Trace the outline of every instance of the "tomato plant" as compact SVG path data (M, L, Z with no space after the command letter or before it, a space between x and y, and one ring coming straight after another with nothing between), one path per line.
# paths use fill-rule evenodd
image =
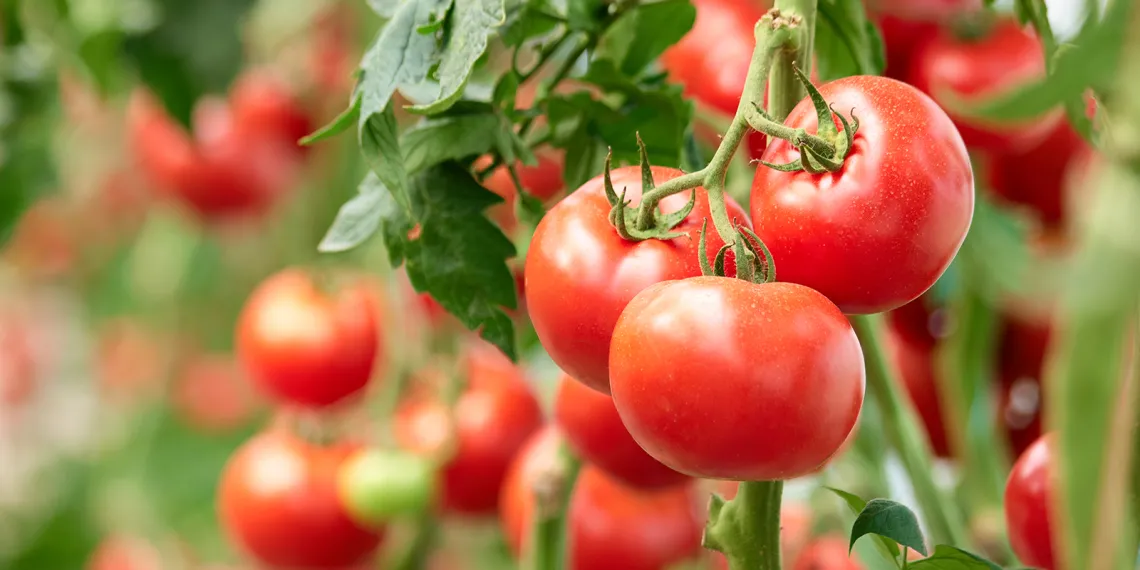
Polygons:
M818 292L795 284L777 283L757 285L730 278L699 277L651 286L632 300L615 327L610 360L611 386L619 415L637 442L654 458L678 471L699 477L744 480L789 479L813 472L836 453L856 424L864 392L863 355L849 323L839 310Z
M945 113L930 99L903 83L878 77L849 77L820 86L821 95L838 109L853 110L859 121L849 159L834 173L784 172L769 168L758 168L752 187L751 211L758 234L772 252L780 279L812 287L827 296L846 313L874 313L893 309L913 300L930 288L951 262L965 238L973 211L973 176L962 139ZM777 165L794 161L799 153L787 141L774 140L761 159ZM804 100L792 111L787 124L813 130L818 122L810 101ZM921 160L922 168L907 167L913 160Z
M695 556L700 550L701 519L699 502L691 485L656 491L637 490L610 479L600 470L587 466L578 477L567 511L571 569L603 569L656 570ZM546 465L557 452L562 437L555 428L548 427L534 435L519 454L504 484L500 509L500 521L509 544L516 555L527 550L526 540L535 510L533 486Z
M1053 462L1055 454L1052 436L1046 435L1032 444L1023 452L1014 465L1006 484L1005 497L1005 514L1010 536L1010 543L1018 557L1026 564L1046 570L1057 568L1053 545L1052 528L1054 517L1051 506L1054 500L1055 487Z
M527 306L536 331L544 347L557 364L575 379L601 392L609 392L609 344L619 315L637 292L657 282L701 275L697 254L698 236L704 218L709 215L709 204L698 188L692 212L674 230L685 235L668 241L650 240L633 243L622 239L609 222L610 207L604 192L603 179L599 176L589 181L549 211L537 228L529 248L525 268ZM627 201L640 199L641 186L638 168L616 168L612 174L613 188L624 190ZM683 207L688 196L678 195L665 199L661 206L665 212L675 212ZM654 167L653 179L659 183L680 175L681 171ZM709 236L707 250L712 255L725 243L714 236ZM729 201L730 216L746 222L743 210Z
M376 314L377 306L373 291L364 285L349 286L333 295L322 290L310 275L299 269L288 269L268 278L252 293L243 310L237 326L237 347L239 356L257 385L268 394L285 403L315 407L327 406L358 393L366 386L383 357Z
M227 532L249 555L262 564L279 567L311 567L338 568L360 563L371 557L383 538L383 530L362 528L352 521L337 496L336 480L339 467L357 447L346 443L323 448L283 432L265 432L243 444L230 459L223 471L218 493L218 507L221 521Z
M648 455L634 440L625 427L611 397L594 390L564 374L560 380L555 403L555 418L561 431L577 453L611 477L637 488L655 488L672 486L685 483L690 478L667 467Z

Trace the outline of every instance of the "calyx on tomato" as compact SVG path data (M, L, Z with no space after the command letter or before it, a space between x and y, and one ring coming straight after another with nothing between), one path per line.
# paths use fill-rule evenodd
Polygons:
M649 239L667 240L682 237L685 233L671 231L690 215L696 203L696 192L691 193L689 202L678 211L666 215L656 204L651 204L652 218L644 221L640 219L638 209L630 206L631 202L626 199L626 191L624 186L619 196L614 187L611 174L612 151L609 152L605 161L603 179L606 198L612 208L608 219L622 238L629 241L641 241ZM652 168L649 162L645 146L639 134L636 134L641 156L642 193L643 197L656 188L653 178Z

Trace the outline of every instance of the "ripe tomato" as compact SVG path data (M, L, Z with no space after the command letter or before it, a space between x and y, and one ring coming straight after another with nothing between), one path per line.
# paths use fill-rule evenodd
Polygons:
M901 80L907 80L914 56L931 37L938 33L939 24L933 21L905 18L894 15L881 13L874 17L882 36L885 54L886 66L883 72L884 76Z
M1014 454L1019 454L1040 437L1043 402L1042 377L1052 332L1050 323L1006 315L1003 319L998 347L999 409L999 424L1004 427Z
M907 342L928 347L932 347L940 340L946 337L952 332L953 324L948 314L931 295L928 294L887 313L887 320L893 333Z
M377 316L377 300L372 289L362 284L347 287L334 294L319 289L311 276L299 269L287 269L263 281L247 300L237 323L237 353L253 380L264 391L280 401L300 406L319 407L328 406L360 392L367 384L374 370L383 360Z
M602 470L609 476L634 487L645 488L656 488L673 486L687 482L689 477L672 470L651 457L636 443L623 424L611 397L596 391L576 381L565 373L560 380L555 403L555 418L570 445L580 457Z
M984 37L970 39L958 37L949 29L942 29L914 55L909 74L909 82L930 95L942 105L948 102L947 96L951 94L962 101L983 101L1002 94L1020 85L1044 77L1045 62L1041 44L1034 34L1009 17L998 20ZM954 121L968 147L993 152L1012 152L1029 148L1041 142L1054 127L1061 115L1059 110L1045 117L1011 124L999 124L953 115Z
M368 560L381 542L384 530L362 528L352 521L337 497L336 481L339 467L359 446L345 444L319 448L285 432L265 432L249 440L236 451L224 468L219 486L219 511L222 525L232 540L261 564L285 568L342 568Z
M609 393L609 347L614 325L625 306L639 291L656 282L701 275L698 254L699 235L704 220L711 217L707 195L699 188L692 213L674 229L687 235L668 241L652 240L633 242L622 239L609 221L610 206L605 197L602 175L588 182L549 211L538 226L528 249L525 271L526 304L539 339L556 364L574 378L599 391ZM641 194L639 167L625 167L612 170L612 180L617 193L626 188L628 200L638 204ZM667 198L659 205L665 213L680 210L691 196L687 191ZM709 224L706 253L712 258L724 243ZM679 176L682 171L654 166L652 175L657 183ZM743 210L726 196L729 218L748 223Z
M247 380L241 368L230 355L210 354L194 357L184 368L173 384L172 402L180 417L191 426L207 432L223 432L239 428L248 422L255 411L256 402Z
M563 168L564 159L562 154L553 150L543 150L535 153L539 163L533 167L516 163L516 172L525 191L532 196L544 202L551 200L564 191ZM503 198L505 203L494 205L487 212L488 217L498 223L508 235L518 226L515 215L516 190L507 168L499 167L490 173L483 183L485 187ZM476 167L481 163L477 160Z
M756 170L751 196L751 208L757 233L773 253L779 279L816 288L848 314L884 312L916 299L936 282L955 256L970 226L974 203L973 175L967 152L952 122L932 100L908 85L883 77L853 76L821 85L822 96L837 109L855 114L861 122L854 145L841 170L834 173L783 172L763 167ZM811 102L806 98L792 112L785 123L815 133L817 120ZM784 164L798 158L798 152L785 140L774 140L764 153L764 161Z
M863 355L848 319L825 297L806 287L788 283L757 284L725 277L700 277L656 284L637 295L622 314L614 331L610 361L611 383L615 404L627 429L646 452L669 467L689 475L714 479L761 480L789 479L814 472L838 451L856 424L863 398L865 381Z
M408 400L401 405L395 416L395 436L400 445L408 450L425 454L436 454L454 434L454 450L439 474L440 500L443 509L454 513L476 515L493 513L497 505L501 484L512 459L530 435L543 424L542 411L520 370L496 349L481 343L467 348L462 371L465 387L451 411L441 402L422 398Z
M1010 203L1027 207L1046 227L1055 227L1063 224L1066 218L1066 208L1068 201L1065 190L1070 171L1091 148L1066 119L1057 123L1044 141L1022 152L993 156L986 163L986 177L992 191L1000 198Z
M1036 441L1021 455L1013 467L1006 485L1005 496L1005 513L1010 542L1014 552L1023 563L1044 570L1053 570L1055 566L1051 526L1052 515L1051 510L1055 485L1053 470L1055 447L1052 435L1047 434Z
M792 570L861 570L865 568L853 555L849 555L848 541L840 536L829 536L820 538L809 544L795 560Z
M915 344L897 334L888 335L887 348L907 392L925 428L934 453L939 457L948 458L953 455L948 439L942 411L935 366L935 346L929 345Z
M249 135L263 137L275 144L280 144L297 152L304 150L296 141L313 131L313 124L307 112L282 79L265 69L255 69L244 73L237 78L229 93L229 104L233 111L235 123Z
M661 64L673 80L683 85L685 95L730 116L736 112L742 93L755 44L754 25L765 14L763 6L771 3L763 0L759 2L735 0L694 0L697 14L692 28L680 41L661 54ZM763 134L752 131L749 135L748 146L753 156L759 156L763 151L766 140Z
M569 567L573 570L662 570L670 565L697 555L700 551L703 511L693 485L655 491L639 491L609 479L600 469L587 465L582 468L572 494L568 512ZM535 435L518 455L504 484L500 509L500 522L508 542L517 557L521 554L532 524L534 505L533 486L557 453L562 438L555 428L547 427Z

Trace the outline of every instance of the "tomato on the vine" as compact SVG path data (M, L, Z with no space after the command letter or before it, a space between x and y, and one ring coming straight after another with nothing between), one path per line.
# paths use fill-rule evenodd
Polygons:
M1066 191L1072 168L1076 167L1091 149L1090 145L1081 137L1067 120L1058 122L1043 142L1024 151L992 156L985 163L986 178L992 192L1007 202L1026 207L1047 227L1055 227L1063 225L1067 217L1068 201Z
M623 240L609 221L610 205L605 195L602 175L589 181L550 210L539 224L528 249L525 271L526 305L539 339L556 364L574 378L599 391L609 393L609 347L615 324L626 305L639 291L657 282L701 275L698 252L700 230L705 220L711 218L707 194L698 187L693 211L673 230L686 235L666 241L653 239L637 242ZM612 170L612 181L616 192L626 191L626 198L636 204L641 198L641 173L639 167L624 167ZM666 213L678 211L688 202L691 190L662 199L659 207ZM681 170L653 166L653 178L658 184L681 175ZM706 254L711 259L724 243L709 225ZM744 211L730 199L725 197L729 218L748 223Z
M611 390L622 420L635 440L654 458L682 473L705 478L744 480L788 479L814 472L838 452L856 424L864 394L864 364L862 350L849 321L834 304L813 289L790 283L759 284L723 277L697 277L657 284L641 292L628 305L615 327L610 358Z
M954 324L943 305L928 293L911 302L889 312L886 316L891 330L894 334L908 342L927 347L932 347L952 332Z
M377 321L378 301L373 290L362 283L349 285L334 294L323 289L302 269L287 269L264 280L250 296L238 320L236 337L238 355L256 384L267 393L280 401L298 406L319 407L327 406L359 393L365 387L384 355L381 349L381 333Z
M236 79L229 96L229 104L233 111L234 121L247 135L265 137L272 142L300 153L305 149L297 141L314 130L312 121L307 111L295 97L285 82L268 70L252 70L244 73Z
M363 562L371 557L384 537L383 529L363 528L352 521L337 495L337 475L342 462L360 447L344 444L323 447L311 444L285 432L265 432L246 442L233 455L224 468L218 492L219 512L223 527L234 542L261 564L284 568L341 568Z
M582 469L574 486L567 514L568 559L570 570L662 570L670 565L695 556L700 552L703 510L693 484L656 491L636 490L609 478L600 469L586 464ZM503 486L500 510L500 522L512 551L518 556L527 548L525 544L531 528L535 504L534 485L555 459L562 440L556 428L548 427L534 435L517 457Z
M826 536L818 539L809 544L795 560L791 570L864 570L864 566L849 551L849 542L841 536Z
M909 85L887 78L855 75L819 86L820 93L835 109L858 118L859 125L852 148L840 170L832 173L784 172L762 166L757 169L751 192L751 209L757 233L772 252L779 280L806 285L824 294L847 314L884 312L916 299L932 286L950 264L964 240L972 218L974 203L973 173L964 143L950 119L931 99ZM817 115L807 98L794 107L785 124L816 133ZM784 164L799 158L799 153L787 140L775 139L762 156L769 163Z
M889 337L887 347L900 379L924 426L935 456L947 458L952 456L952 450L947 436L936 373L935 346L917 344L895 333Z
M651 457L636 443L622 422L611 397L592 389L564 374L560 380L555 402L555 419L571 447L585 460L596 466L610 476L632 486L640 488L656 488L672 486L688 482L690 478L669 468Z
M1052 506L1055 490L1054 468L1055 444L1052 434L1046 434L1026 449L1015 463L1006 484L1005 495L1005 515L1011 545L1021 562L1042 570L1052 570L1056 567L1052 537Z
M542 410L520 370L496 349L480 343L467 348L461 372L464 388L450 411L444 403L434 399L413 398L404 402L395 414L395 436L400 445L408 450L425 454L435 454L446 448L453 452L443 464L438 481L441 506L445 511L471 515L492 514L498 503L500 487L512 459L524 443L543 424ZM451 436L453 447L447 448Z
M534 153L539 163L531 167L521 163L516 164L515 169L524 190L533 197L543 202L551 201L564 190L563 171L564 158L562 154L553 150L544 150ZM503 198L504 203L493 206L487 210L488 217L497 222L508 234L514 231L517 223L515 216L515 203L517 199L517 192L513 181L507 168L500 166L490 173L483 183L485 187Z
M1018 455L1041 436L1041 417L1043 406L1043 376L1045 361L1052 335L1052 326L1046 321L1008 315L1002 319L998 347L999 424L1005 429L1013 453Z
M1041 43L1037 37L1010 16L994 22L978 37L963 37L950 28L944 28L913 55L908 82L928 93L941 104L948 104L953 96L960 102L983 101L1003 94L1023 84L1039 79L1045 75L1045 60ZM1041 142L1054 127L1061 114L1059 110L1030 121L1010 123L996 123L951 113L964 141L969 147L992 152L1012 152L1029 148Z

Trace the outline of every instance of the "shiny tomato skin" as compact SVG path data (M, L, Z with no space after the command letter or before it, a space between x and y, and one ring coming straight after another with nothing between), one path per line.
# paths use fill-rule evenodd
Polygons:
M543 417L541 408L520 370L497 350L480 344L468 349L463 367L465 386L451 414L442 402L419 398L405 401L397 411L395 418L395 436L400 445L409 451L431 455L446 444L451 428L450 417L454 417L455 449L439 473L440 505L445 512L473 516L493 514L498 504L501 485L513 458L530 436L543 425Z
M763 167L757 169L751 192L751 209L757 233L773 253L778 279L817 289L848 314L884 312L914 300L933 285L953 260L970 226L974 204L973 174L965 146L949 118L932 100L909 85L884 77L853 76L826 83L819 88L826 100L843 113L853 113L861 120L852 150L840 171L834 173L782 172ZM794 109L785 124L816 132L816 116L809 100L804 99ZM766 162L786 163L798 158L798 152L785 140L773 140L763 155Z
M261 563L269 567L338 569L364 562L370 558L383 538L383 530L362 528L352 521L337 498L336 481L339 467L359 446L344 444L326 447L315 446L283 432L265 432L256 436L238 448L225 466L219 487L219 511L222 525L232 541Z
M1056 569L1052 537L1052 504L1055 492L1054 468L1055 444L1053 436L1048 434L1040 438L1023 452L1014 465L1006 484L1005 497L1005 514L1010 543L1021 562L1042 570L1052 570Z
M809 544L799 555L795 560L792 570L865 570L864 566L855 558L853 554L849 554L849 545L847 540L840 536L829 536L820 538Z
M634 242L623 240L609 222L610 206L605 196L602 176L597 176L552 208L538 225L528 250L525 268L526 306L540 341L556 364L572 377L601 392L609 393L609 348L614 326L626 304L641 290L657 282L700 275L698 252L700 230L705 219L711 218L707 196L699 187L693 211L673 230L687 235L666 241L656 239ZM612 183L619 194L625 187L627 200L639 204L641 193L641 176L639 167L624 167L612 170ZM688 191L665 198L660 205L664 212L676 212L686 204L690 196ZM723 244L709 223L706 255L712 259ZM659 183L681 175L679 170L653 166L654 180ZM729 217L747 225L747 216L735 202L725 197Z
M555 402L555 419L571 447L582 459L596 466L609 476L633 487L645 489L668 487L687 483L690 478L669 468L651 457L636 443L623 424L611 397L590 388L564 374L560 380Z
M1070 171L1092 149L1067 120L1058 121L1043 142L1024 151L992 156L986 163L985 172L991 191L1007 203L1028 208L1046 227L1057 227L1062 225L1066 219L1067 202L1066 187Z
M653 491L636 490L609 478L596 467L585 465L581 470L571 497L568 514L569 570L663 570L673 564L697 555L700 551L700 538L702 527L702 506L693 485ZM512 551L519 557L530 529L534 506L532 486L535 479L553 459L562 440L556 428L548 427L536 434L519 454L504 485L500 510L500 522Z
M947 436L936 373L935 347L914 343L897 335L889 335L887 345L888 353L894 364L900 379L925 428L932 448L937 457L948 458L952 456L952 450Z
M958 38L950 28L943 28L913 56L908 82L929 94L941 104L949 103L944 93L949 93L967 102L987 100L1017 87L1045 76L1045 60L1040 41L1029 29L1021 27L1011 16L997 21L986 35L977 39ZM968 147L990 152L1009 152L1026 149L1042 142L1062 116L1058 109L1045 117L1009 124L997 124L950 114Z
M653 285L634 298L622 314L614 333L610 359L612 395L624 425L645 451L669 467L692 476L715 479L750 480L788 479L812 473L837 453L856 424L864 393L864 362L860 345L846 317L822 295L806 287L789 283L758 284L722 277L698 277Z
M379 362L383 359L377 318L378 304L371 289L361 284L348 286L333 295L319 289L311 276L301 269L290 268L271 276L261 283L250 296L239 317L236 334L238 355L257 387L281 402L304 407L325 407L357 394L365 388Z

